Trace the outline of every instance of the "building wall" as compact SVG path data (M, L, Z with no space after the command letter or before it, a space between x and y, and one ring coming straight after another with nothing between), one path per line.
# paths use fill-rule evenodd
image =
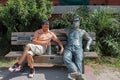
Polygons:
M89 3L89 5L120 5L120 0L90 0ZM60 5L60 4L59 0L50 0L55 6Z
M8 0L0 0L0 4L1 4L5 5L7 1Z
M120 5L120 0L90 0L89 3L89 5ZM60 1L58 0L50 0L53 4L55 6L60 5ZM6 0L0 0L1 5L2 4L4 4L8 1Z
M107 5L120 5L120 0L108 0L107 3Z
M90 0L90 3L88 4L93 5L107 5L107 4L106 0Z
M50 0L53 4L55 6L59 5L60 4L59 0Z

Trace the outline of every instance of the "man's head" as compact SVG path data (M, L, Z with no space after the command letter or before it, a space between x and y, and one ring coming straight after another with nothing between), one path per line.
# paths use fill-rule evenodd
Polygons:
M74 16L73 22L73 26L75 29L79 28L80 24L80 20L78 16L76 16L75 18Z
M49 30L49 21L48 20L44 20L42 23L42 28L44 32L50 31Z

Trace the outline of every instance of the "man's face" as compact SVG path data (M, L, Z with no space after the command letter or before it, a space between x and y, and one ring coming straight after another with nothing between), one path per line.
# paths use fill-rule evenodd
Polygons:
M73 27L75 28L79 28L80 24L80 22L78 21L73 21Z
M42 27L43 31L46 32L49 30L49 25L47 24L43 24Z

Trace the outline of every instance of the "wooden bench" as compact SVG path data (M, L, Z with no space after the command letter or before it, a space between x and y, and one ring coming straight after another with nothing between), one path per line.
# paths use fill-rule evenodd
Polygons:
M35 62L34 66L39 67L45 67L50 66L48 67L52 66L50 67L57 65L64 65L63 61L63 57L57 54L56 44L57 46L57 44L52 41L51 46L49 46L45 54L40 56L34 56L34 62ZM25 44L30 43L32 38L34 34L34 32L12 32L11 37L11 45L16 45L16 46L20 45L24 46ZM21 54L23 51L11 51L4 57L15 58L20 58ZM67 38L64 34L60 33L56 33L58 32L56 31L54 32L57 36L62 42L64 46L65 46L67 42ZM95 53L97 52L92 52L92 51L90 52L84 52L85 56L85 58L96 58L99 56ZM93 32L89 32L89 34L92 38L93 40L92 45L95 45L95 33ZM84 66L83 64L83 68L84 70ZM53 31L55 30L50 30ZM84 60L83 61L84 63Z

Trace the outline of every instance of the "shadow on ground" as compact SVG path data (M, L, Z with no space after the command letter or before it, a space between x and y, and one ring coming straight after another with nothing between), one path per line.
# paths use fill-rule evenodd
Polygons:
M35 68L36 72L35 71L35 76L33 78L29 78L28 76L29 70L30 69L26 68L25 71L21 72L9 72L7 68L1 69L0 70L0 80L68 80L67 76L68 72L66 68L60 67L53 67L51 68Z

